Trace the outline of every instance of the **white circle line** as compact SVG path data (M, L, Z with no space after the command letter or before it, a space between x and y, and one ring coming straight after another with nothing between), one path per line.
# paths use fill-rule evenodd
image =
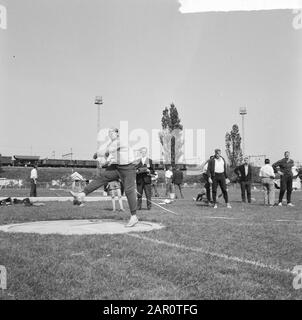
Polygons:
M278 266L274 265L265 264L265 263L258 261L251 260L225 254L213 252L210 251L205 249L196 247L197 248L191 247L189 247L182 245L174 243L167 242L162 240L154 239L145 236L141 236L136 234L127 234L128 236L136 238L154 243L158 245L164 245L170 247L176 248L177 249L195 252L200 253L214 257L235 262L241 263L271 270L275 271L280 273L295 274L294 272L288 269L284 269Z

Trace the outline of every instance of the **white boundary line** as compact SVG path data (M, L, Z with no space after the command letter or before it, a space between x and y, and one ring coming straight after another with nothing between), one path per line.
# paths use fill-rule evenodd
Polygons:
M213 216L212 216L201 216L201 218L211 219L215 219L230 220L240 220L240 218L230 217Z
M145 236L141 236L136 234L130 234L129 232L128 236L142 240L148 241L158 245L163 245L174 248L182 250L195 252L226 260L245 264L250 265L257 267L271 270L276 272L296 275L295 273L288 269L284 269L278 266L265 264L259 261L250 260L233 256L231 256L214 252L209 251L201 248L197 248L189 247L182 245L174 243L170 243L162 240L153 239Z
M280 222L289 222L302 223L302 220L275 220L273 221Z
M227 0L229 1L221 0L179 0L181 5L179 11L183 14L189 13L208 12L221 12L244 11L254 11L265 10L288 9L300 9L302 5L301 0L259 0L255 1L237 0Z

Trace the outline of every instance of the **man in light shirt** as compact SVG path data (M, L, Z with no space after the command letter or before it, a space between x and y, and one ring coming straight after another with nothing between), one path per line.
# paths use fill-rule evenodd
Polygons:
M38 176L37 169L37 165L34 165L33 169L31 170L30 177L31 186L30 191L30 197L37 197L37 182Z
M231 204L230 206L228 199L227 184L228 177L227 179L226 163L225 159L221 156L221 150L216 148L215 153L215 154L213 158L209 160L208 165L207 173L209 177L209 181L212 185L212 196L215 210L217 207L217 203L216 201L218 184L220 186L227 208L231 208Z
M275 202L275 192L274 181L275 175L273 167L270 165L270 161L269 159L265 159L265 166L261 167L259 175L262 179L262 182L264 189L265 194L264 199L264 204L267 205L267 203L271 207L273 207Z
M165 173L165 177L166 191L166 196L170 196L170 194L171 194L173 190L172 189L172 185L173 175L172 166L169 166Z
M77 204L82 205L86 196L101 187L112 181L115 181L121 179L128 202L131 214L131 217L126 227L132 227L139 222L136 213L137 208L136 185L136 167L134 161L134 154L132 149L123 141L121 139L119 135L119 130L116 128L111 128L108 133L110 141L106 147L99 149L95 155L103 168L104 168L97 177L88 184L81 193L76 193L70 192Z
M297 190L301 189L301 180L299 176L299 170L297 166L293 166L295 167L292 167L293 179L293 190Z

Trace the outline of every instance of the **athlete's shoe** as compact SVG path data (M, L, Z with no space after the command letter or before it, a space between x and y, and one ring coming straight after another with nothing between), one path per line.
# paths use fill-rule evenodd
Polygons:
M84 205L83 203L75 199L73 201L73 205L77 205L81 207L85 206Z
M288 203L287 206L292 207L296 206L295 205L291 203Z
M81 206L84 206L83 203L85 200L85 194L84 192L76 193L72 191L68 192L73 196L74 200L74 204Z
M282 206L282 202L280 202L279 201L278 206Z
M214 206L214 209L217 209L218 207L216 203Z
M132 215L127 225L125 226L128 227L133 227L138 223L138 219L136 215Z
M227 204L227 208L231 209L232 208L230 204L228 202Z

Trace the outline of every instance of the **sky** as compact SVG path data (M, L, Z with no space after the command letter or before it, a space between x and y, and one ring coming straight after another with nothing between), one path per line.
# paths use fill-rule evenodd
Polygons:
M204 128L206 157L210 156L215 148L225 149L225 133L231 130L233 124L238 124L242 132L239 107L246 107L245 128L245 150L247 155L265 155L274 161L282 158L284 151L289 150L293 159L302 161L302 131L301 127L302 77L302 29L294 29L292 24L296 15L290 10L214 13L180 13L178 0L64 0L0 0L0 4L7 8L8 25L6 30L0 30L0 154L5 155L35 155L60 158L72 149L73 158L90 160L96 149L97 129L97 109L93 102L96 95L102 96L104 102L101 108L101 128L119 127L120 121L128 121L129 131L140 128L150 133L152 129L160 129L162 110L173 102L177 108L184 128L195 130Z

